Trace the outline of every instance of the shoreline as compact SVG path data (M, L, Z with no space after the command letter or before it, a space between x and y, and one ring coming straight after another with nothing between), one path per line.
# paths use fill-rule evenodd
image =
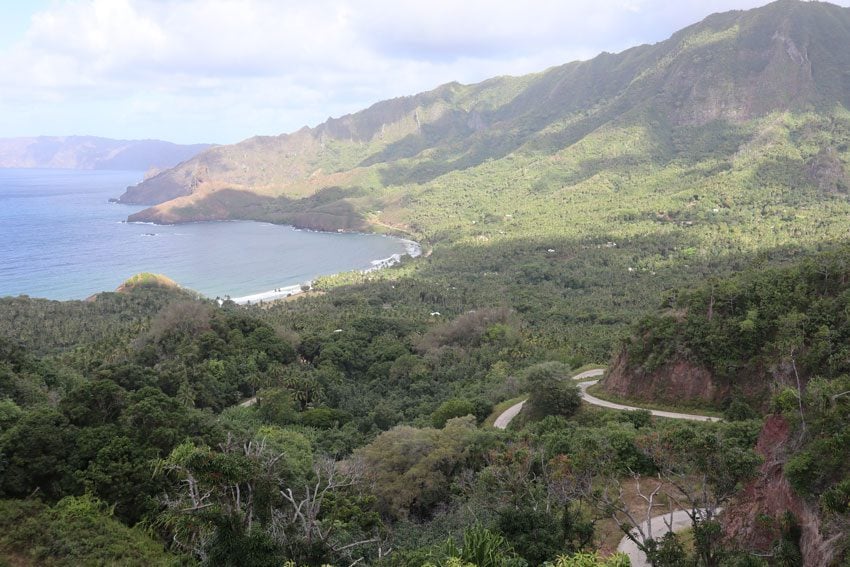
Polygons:
M229 299L239 305L253 305L269 301L275 301L288 298L312 290L312 280L305 282ZM391 267L401 262L403 257L417 258L422 255L422 246L417 242L413 240L383 235L388 238L397 238L405 247L405 253L396 253L386 258L370 261L371 267L359 270L352 270L365 274ZM219 306L225 301L220 299Z

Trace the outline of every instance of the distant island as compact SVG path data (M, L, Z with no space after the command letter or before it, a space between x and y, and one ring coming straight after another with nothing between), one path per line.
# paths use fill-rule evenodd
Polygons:
M193 157L211 146L210 144L181 145L159 140L119 140L89 136L41 136L37 137L0 138L0 168L34 168L96 170L158 170L171 168Z

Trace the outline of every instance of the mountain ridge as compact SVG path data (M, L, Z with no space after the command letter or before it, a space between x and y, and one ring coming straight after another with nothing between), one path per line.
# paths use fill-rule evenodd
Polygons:
M617 54L603 53L588 61L573 62L523 77L498 77L471 85L448 83L430 91L376 103L365 110L280 136L251 138L232 146L217 146L128 190L119 201L152 206L130 219L166 223L202 220L248 219L292 223L297 215L306 228L374 230L378 224L399 224L410 230L409 204L400 204L439 177L513 155L545 157L561 153L608 125L634 124L651 129L661 153L668 152L672 139L681 132L714 126L728 130L775 112L804 112L850 106L850 55L834 46L850 44L850 10L829 4L780 0L758 9L715 14L655 44L634 47ZM340 196L330 203L321 196L327 190Z
M109 169L118 170L158 170L173 167L193 157L202 151L209 148L211 144L196 144L186 145L151 139L141 140L121 140L92 136L39 136L34 137L0 138L0 168L53 168L95 170Z

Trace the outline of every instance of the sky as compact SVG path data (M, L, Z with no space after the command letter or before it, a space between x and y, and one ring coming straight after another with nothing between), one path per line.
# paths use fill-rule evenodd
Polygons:
M676 31L715 12L756 7L767 2L761 0L282 0L0 0L0 137L48 135L91 135L127 139L162 139L180 143L233 143L254 135L277 135L360 110L380 100L422 92L451 81L474 83L496 75L519 75L637 45L662 41Z

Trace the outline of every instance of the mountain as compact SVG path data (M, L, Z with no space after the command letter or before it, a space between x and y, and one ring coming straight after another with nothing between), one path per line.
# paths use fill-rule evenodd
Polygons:
M210 144L180 145L157 140L128 141L86 136L50 137L43 136L27 138L8 138L0 139L0 168L54 168L96 170L136 170L163 169L173 167L209 148Z
M235 145L213 148L126 191L120 202L153 205L133 218L164 223L237 218L269 220L325 229L385 230L387 226L422 232L412 225L418 209L428 214L417 197L423 192L440 192L444 181L491 162L516 165L558 156L552 170L565 160L573 162L567 175L557 174L558 181L573 184L596 175L643 163L662 166L680 158L695 164L719 157L732 158L752 135L753 122L776 113L828 113L850 105L850 10L826 3L781 0L758 9L715 14L657 44L639 46L617 54L604 53L589 61L571 63L529 76L496 78L474 85L448 84L418 95L380 102L365 110L289 134L252 138ZM809 164L825 186L844 187L848 177L833 148L824 147L818 163ZM480 176L468 175L468 183L481 184Z

